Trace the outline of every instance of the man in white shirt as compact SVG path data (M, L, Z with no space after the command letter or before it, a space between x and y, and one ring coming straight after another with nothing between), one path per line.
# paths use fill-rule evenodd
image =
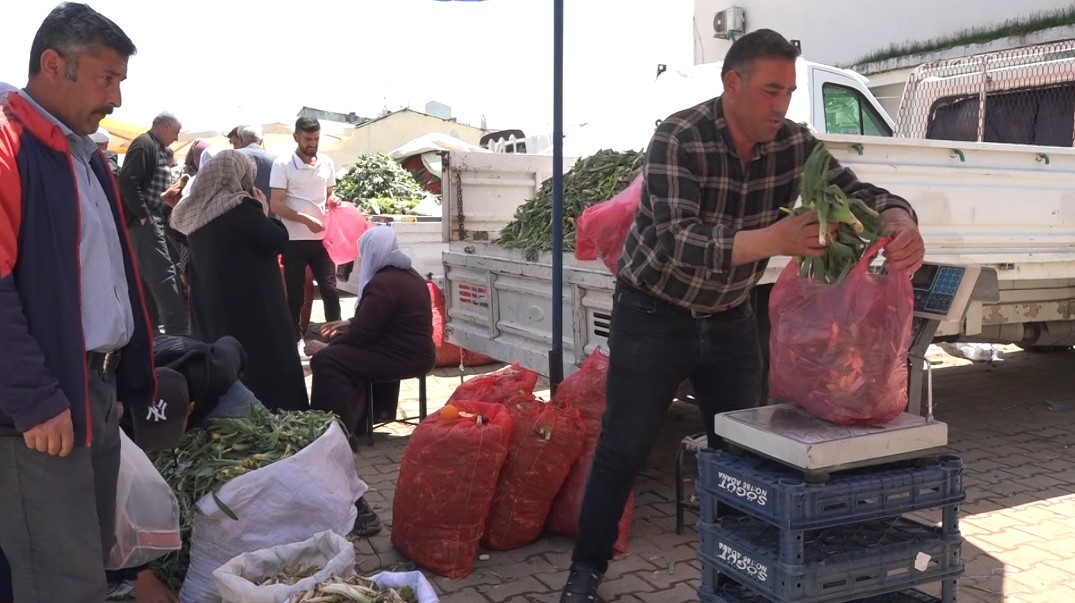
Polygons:
M327 321L332 322L341 320L340 302L336 289L335 266L323 245L325 233L323 223L335 183L335 169L330 157L318 155L320 124L316 118L302 116L296 121L294 137L298 147L293 155L277 158L273 163L270 181L271 194L270 203L271 211L282 220L289 233L289 242L284 254L285 283L292 323L297 341L302 338L299 323L301 309L304 303L305 269L310 268L319 288Z

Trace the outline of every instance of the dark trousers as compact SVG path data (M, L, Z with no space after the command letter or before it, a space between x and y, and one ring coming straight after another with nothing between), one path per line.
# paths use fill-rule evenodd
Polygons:
M618 536L618 525L636 474L643 468L678 385L685 379L690 380L712 448L719 444L714 431L714 418L717 413L758 406L761 388L761 365L756 324L749 303L710 317L699 318L619 283L614 294L614 307L608 341L610 351L606 408L581 511L573 558L604 570L612 556L612 546Z
M370 382L373 382L374 421L381 422L396 419L400 384L400 380L424 375L433 368L431 363L385 355L382 351L337 342L315 354L310 360L313 381L311 391L311 408L336 413L347 428L353 432L363 432L360 423L365 417L365 405Z
M144 298L146 299L151 320L154 325L162 325L167 334L180 335L188 335L190 331L187 305L182 294L175 263L169 250L161 218L151 216L143 226L136 223L129 228L129 235L142 281Z
M336 279L335 266L321 240L290 240L284 253L285 283L291 320L296 340L301 339L300 315L305 299L305 270L309 266L316 281L324 306L325 317L328 322L341 320L340 300L336 289Z
M115 412L115 377L105 377L95 370L88 374L93 445L88 449L79 442L69 456L62 458L26 448L23 437L0 437L0 539L0 547L10 566L15 600L21 603L67 602L76 603L102 603L106 593L104 562L114 543L116 493L120 459L119 429Z
M763 405L768 403L769 393L769 374L770 354L769 347L771 331L771 324L769 314L769 302L771 293L773 289L773 284L757 285L752 291L750 302L757 324L759 345L762 367L761 392L760 399Z

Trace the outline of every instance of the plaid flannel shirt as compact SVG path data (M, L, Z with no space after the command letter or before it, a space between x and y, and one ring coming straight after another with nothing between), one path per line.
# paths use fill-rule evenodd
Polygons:
M783 217L780 207L792 208L798 198L802 168L817 141L805 126L787 120L773 141L757 145L745 171L728 132L720 97L676 113L660 124L647 150L642 197L620 259L619 276L631 286L682 308L703 313L715 313L738 306L746 300L766 269L768 260L732 266L732 245L736 231L765 228ZM836 165L829 177L849 195L860 197L879 212L897 206L915 216L909 202L884 190L859 181L850 169Z
M147 200L151 212L158 216L164 215L169 209L160 195L172 184L171 170L169 165L170 159L165 145L154 137L153 138L157 148L156 168L147 191Z

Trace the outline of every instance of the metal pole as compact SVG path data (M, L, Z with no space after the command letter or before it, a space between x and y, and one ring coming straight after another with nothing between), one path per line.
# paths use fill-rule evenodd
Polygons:
M564 40L563 13L563 0L554 0L554 21L553 144L552 191L553 195L552 236L552 305L553 319L552 330L553 334L552 349L549 354L549 375L551 392L555 393L557 387L563 378L563 209L563 44Z

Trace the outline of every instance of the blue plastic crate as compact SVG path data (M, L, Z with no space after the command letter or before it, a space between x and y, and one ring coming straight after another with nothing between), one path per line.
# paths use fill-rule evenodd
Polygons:
M703 564L701 592L717 593L717 577L722 574L773 600L781 603L844 601L900 591L918 585L953 578L963 572L960 534L944 535L940 529L902 517L831 528L805 533L803 564L791 564L780 561L778 555L782 530L752 517L727 517L719 524L699 523L700 557ZM924 569L915 568L920 555L926 555Z
M732 583L726 586L722 586L717 593L709 593L702 591L698 593L702 603L770 603L768 599L736 583ZM913 589L909 589L893 593L886 594L866 599L857 599L850 603L941 603L941 599Z
M698 454L699 479L697 487L701 501L701 522L714 522L718 520L712 499L779 527L804 530L817 529L896 516L911 512L960 503L965 499L962 459L954 456L940 456L935 463L924 465L904 462L835 473L824 483L807 483L800 472L758 457L740 455L707 448Z

